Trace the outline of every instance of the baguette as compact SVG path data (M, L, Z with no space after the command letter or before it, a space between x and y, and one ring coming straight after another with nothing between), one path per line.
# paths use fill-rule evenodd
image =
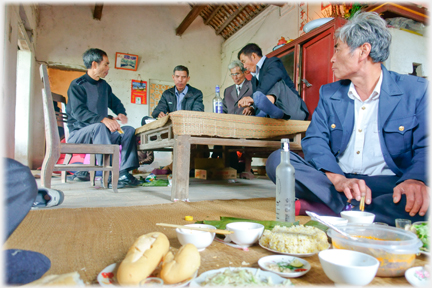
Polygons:
M169 240L163 233L157 232L152 232L139 237L129 249L126 256L119 266L116 275L117 280L120 285L138 285L141 281L149 276L153 272L169 249Z
M191 277L198 269L200 265L200 255L197 249L194 245L189 243L181 247L178 251L174 257L173 252L169 252L163 257L162 269L160 273L160 277L164 280L164 284L173 284L181 282Z

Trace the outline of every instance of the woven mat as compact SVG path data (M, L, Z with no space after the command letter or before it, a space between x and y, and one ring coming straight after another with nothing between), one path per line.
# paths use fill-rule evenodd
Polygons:
M172 124L174 134L179 135L204 136L249 139L268 139L307 131L310 121L290 120L274 119L262 117L248 116L228 114L222 114L206 112L187 111L181 110L169 114L168 117L164 117L136 129L135 134L138 134Z
M45 254L51 261L52 267L45 275L69 273L67 272L78 271L84 281L90 284L95 284L98 273L110 264L120 262L124 257L128 249L138 236L154 231L159 231L165 233L169 239L172 247L180 249L180 244L177 239L175 229L156 226L155 223L187 224L191 223L184 220L184 216L189 215L194 216L194 221L203 220L218 220L220 216L227 216L263 220L271 220L275 218L275 202L273 197L261 199L204 201L190 203L180 202L148 206L39 210L31 211L5 244L5 249L20 249L36 251ZM274 254L257 246L253 246L247 251L236 249L214 241L207 249L200 253L202 258L199 273L224 267L250 267L259 268L257 262L260 257ZM295 285L334 285L324 273L319 262L318 255L306 258L313 268L304 277L291 279ZM404 277L390 278L382 278L376 277L370 285L409 285ZM419 256L416 261L415 266L423 265L427 263L425 256ZM302 225L308 221L309 217L301 216L296 218Z

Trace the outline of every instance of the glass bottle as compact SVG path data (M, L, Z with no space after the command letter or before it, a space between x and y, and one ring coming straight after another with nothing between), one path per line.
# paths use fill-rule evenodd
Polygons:
M223 105L222 98L220 96L220 89L218 85L217 84L215 91L216 89L215 97L213 99L213 112L216 113L223 113Z
M276 169L276 221L292 222L291 223L295 222L295 169L290 163L289 139L283 138L285 139L281 139L281 161Z

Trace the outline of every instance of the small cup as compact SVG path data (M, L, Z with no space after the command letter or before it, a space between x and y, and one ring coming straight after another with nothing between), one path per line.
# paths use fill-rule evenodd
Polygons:
M147 278L142 280L139 284L140 287L159 286L163 286L164 282L161 278L153 277L149 277Z
M411 220L407 219L403 219L397 218L399 219L395 219L395 225L398 229L399 228L406 230L410 230L409 229L411 225Z

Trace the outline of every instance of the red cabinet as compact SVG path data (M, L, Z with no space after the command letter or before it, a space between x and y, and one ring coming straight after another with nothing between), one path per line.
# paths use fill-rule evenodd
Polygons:
M279 57L282 61L289 75L293 81L302 98L305 102L310 113L309 120L318 103L319 97L319 90L322 85L335 81L331 66L330 60L333 55L335 42L334 35L335 31L346 23L346 19L336 18L325 24L288 43L282 47L266 55L268 57Z

